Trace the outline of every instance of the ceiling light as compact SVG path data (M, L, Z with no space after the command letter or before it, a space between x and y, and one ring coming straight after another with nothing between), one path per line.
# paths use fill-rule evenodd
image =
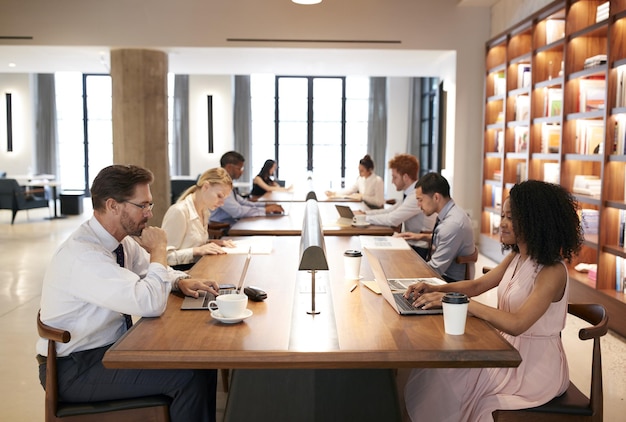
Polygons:
M322 3L320 2L323 0L293 0L291 1L297 4L309 5Z

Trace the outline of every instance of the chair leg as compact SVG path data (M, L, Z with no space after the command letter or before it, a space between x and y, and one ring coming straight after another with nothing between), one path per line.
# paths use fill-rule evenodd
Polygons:
M221 369L220 372L222 380L222 385L224 392L228 393L229 387L229 369Z
M13 210L12 212L12 214L13 212L12 217L11 223L13 226L15 218L18 211L19 210Z

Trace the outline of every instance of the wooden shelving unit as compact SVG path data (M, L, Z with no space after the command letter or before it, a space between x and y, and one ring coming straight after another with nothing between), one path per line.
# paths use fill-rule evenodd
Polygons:
M485 82L482 209L480 249L482 253L497 261L501 259L498 229L502 201L515 183L529 179L545 180L560 184L575 194L581 209L598 211L599 217L598 233L586 233L582 251L570 265L570 277L573 281L570 300L581 302L599 301L609 309L611 329L626 337L626 299L623 288L618 289L618 278L626 279L626 265L620 268L620 262L626 259L626 249L623 245L626 205L626 141L626 94L618 94L619 90L624 90L626 67L626 0L562 0L554 2L486 44L486 78ZM597 180L594 188L587 192L573 188L578 175ZM573 268L580 262L597 264L596 281ZM609 4L609 15L597 18L598 6ZM588 58L604 55L606 59L589 65Z

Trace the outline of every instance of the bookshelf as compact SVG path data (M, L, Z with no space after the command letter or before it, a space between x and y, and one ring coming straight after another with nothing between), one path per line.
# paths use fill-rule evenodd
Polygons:
M626 279L626 250L624 246L626 205L626 41L626 0L558 0L486 43L482 203L480 252L497 261L502 259L497 228L502 200L515 183L528 179L544 180L560 184L573 193L579 203L581 214L599 216L598 229L588 229L581 252L569 266L572 287L570 297L572 301L602 303L609 311L611 328L626 337L626 299L622 280ZM575 268L580 263L597 264L597 273L578 272Z

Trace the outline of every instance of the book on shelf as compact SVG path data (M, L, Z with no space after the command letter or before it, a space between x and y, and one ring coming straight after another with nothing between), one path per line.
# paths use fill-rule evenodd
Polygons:
M550 88L547 90L546 101L546 106L545 115L550 117L553 116L560 116L562 112L563 92L561 88Z
M494 76L494 95L504 95L506 92L506 83L505 74L502 70L501 72L497 72Z
M565 34L565 20L561 19L548 19L546 22L546 45L556 41L564 38Z
M618 118L615 122L613 136L613 153L620 155L626 154L626 120Z
M573 188L573 192L575 193L592 196L600 196L601 190L601 180L598 176L590 175L576 175L574 179Z
M618 237L618 243L619 247L624 247L625 234L626 226L626 210L619 210L619 214Z
M529 119L530 115L530 97L527 95L518 95L515 99L515 121L524 121Z
M599 154L603 153L604 137L604 124L602 120L576 120L576 151L580 154Z
M616 93L616 107L626 107L626 65L622 65L617 68Z
M606 20L609 16L610 6L610 1L607 1L603 3L598 5L596 9L596 23L599 22Z
M498 129L495 133L495 151L499 153L501 153L503 149L504 143L504 131Z
M605 93L606 83L605 79L594 79L591 78L587 79L581 79L579 83L579 112L587 112L604 109L605 105Z
M548 183L559 184L560 178L560 167L559 163L547 162L544 165L543 181Z
M497 213L490 213L490 230L492 235L497 235L499 232L501 220L501 216Z
M530 87L531 83L531 65L528 63L520 63L517 68L518 74L518 81L517 88L523 88Z
M527 152L528 148L529 132L529 128L526 126L518 126L514 128L515 152L518 153L522 153Z
M599 215L599 211L595 209L587 209L583 208L581 211L581 224L583 231L585 235L597 235L598 233Z
M541 149L542 153L557 153L559 152L561 136L561 124L554 124L542 123L541 130Z
M607 63L607 55L605 54L599 54L601 55L597 55L590 57L586 58L584 61L583 68L586 69L592 68L597 66L604 65Z
M616 277L615 281L616 281L615 285L616 291L622 293L626 293L626 260L618 256L617 256L615 260L615 266L616 264L615 271Z
M518 162L516 166L516 183L520 183L525 181L528 180L527 166L527 162Z
M498 208L501 206L502 202L502 193L501 189L497 188L493 187L495 188L492 188L492 207L494 208Z

